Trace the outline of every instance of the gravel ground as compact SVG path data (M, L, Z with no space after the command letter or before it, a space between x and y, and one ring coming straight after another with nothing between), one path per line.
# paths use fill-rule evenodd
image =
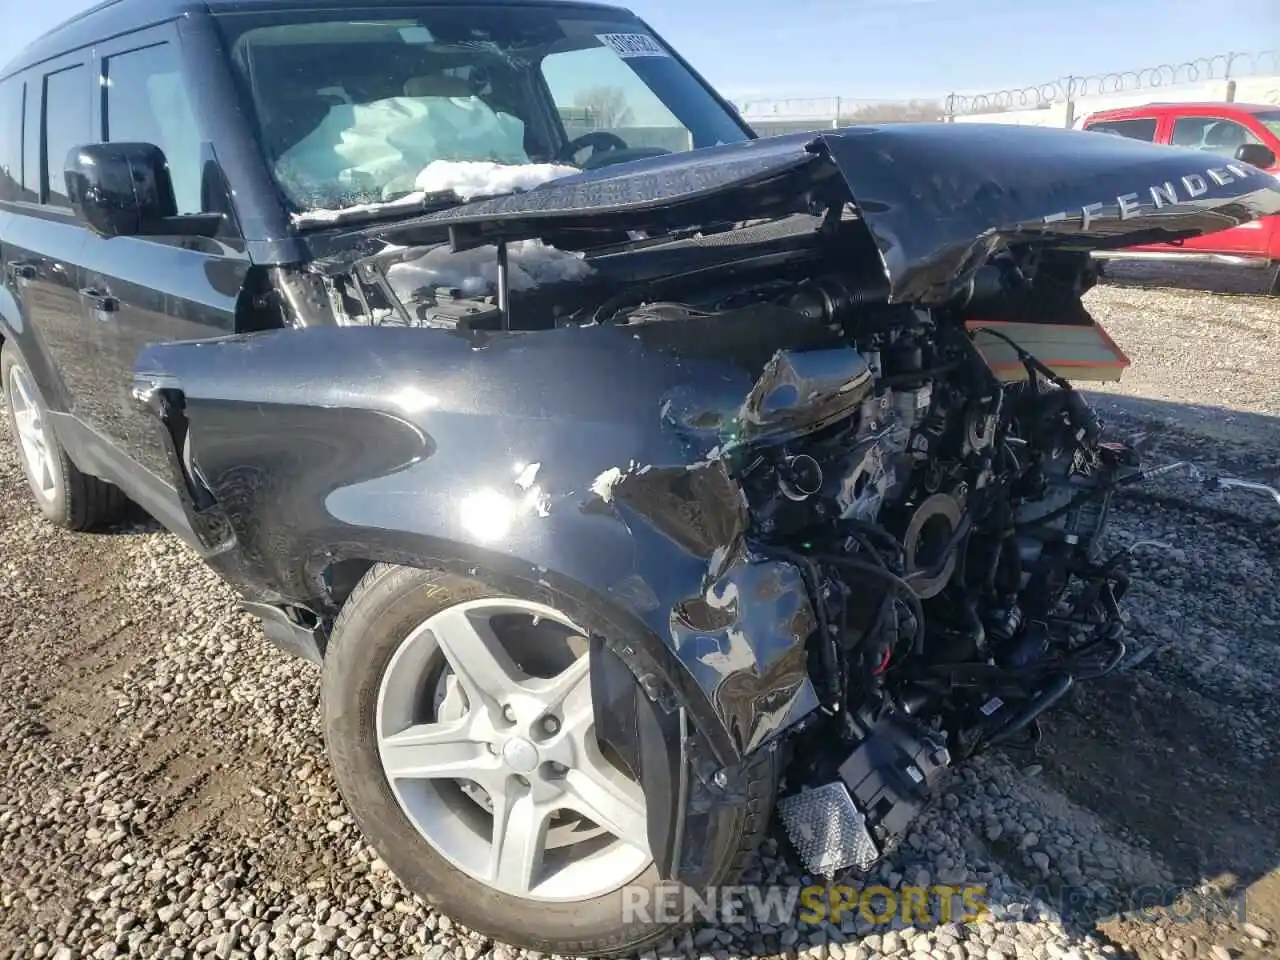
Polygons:
M346 957L514 959L518 952L466 932L404 891L359 837L325 766L317 715L318 673L268 647L253 619L235 611L232 594L175 539L143 518L103 535L64 535L36 517L6 434L0 435L0 957ZM877 878L888 884L985 883L993 917L971 926L871 928L850 914L840 927L703 928L664 952L710 960L744 957L946 960L1081 960L1103 957L1256 959L1280 956L1280 812L1277 785L1280 669L1280 509L1255 496L1212 494L1184 479L1170 479L1118 502L1110 535L1118 545L1155 540L1168 546L1140 549L1130 598L1132 658L1118 674L1076 692L1048 721L1039 751L993 755L959 770ZM1122 386L1099 394L1102 408L1117 427L1151 432L1154 459L1193 459L1203 469L1278 481L1280 466L1280 305L1275 301L1153 287L1109 284L1089 294L1091 305L1136 364ZM1154 884L1179 894L1178 906L1140 921L1057 914L1064 886L1124 893ZM1247 891L1248 916L1180 920L1174 915ZM796 880L771 842L748 878L762 883Z

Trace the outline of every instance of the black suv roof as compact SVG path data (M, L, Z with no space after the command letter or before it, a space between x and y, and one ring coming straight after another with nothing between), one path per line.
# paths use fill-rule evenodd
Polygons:
M0 78L51 58L121 33L164 22L192 13L302 7L309 9L346 9L353 6L370 7L383 5L391 7L458 5L479 6L549 5L618 11L620 7L583 0L390 0L354 0L220 0L106 0L54 27L34 40L11 61L0 69Z

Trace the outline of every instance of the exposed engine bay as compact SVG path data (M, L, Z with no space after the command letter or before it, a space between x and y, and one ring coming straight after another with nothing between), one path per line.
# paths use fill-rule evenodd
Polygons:
M789 740L793 759L778 810L806 867L817 874L870 866L890 848L922 806L936 772L979 750L1036 736L1036 718L1078 683L1113 671L1126 652L1118 603L1125 591L1124 556L1102 557L1100 541L1114 487L1143 478L1135 452L1105 439L1099 419L1069 381L982 317L1020 318L1105 339L1079 301L1094 278L1087 256L997 256L944 304L930 308L890 304L872 279L846 271L807 275L813 264L773 265L730 278L710 273L632 286L605 300L576 291L582 304L560 309L558 325L615 325L686 354L737 352L759 372L739 418L739 436L722 450L749 504L749 551L795 564L803 572L819 627L809 643L810 673L823 705ZM507 306L481 288L392 289L381 285L407 312L355 312L368 322L476 331L495 328ZM1012 362L993 367L991 347L1002 347ZM693 421L706 412L667 410L666 415Z
M745 324L797 313L839 330L840 348L779 352L770 359L744 409L744 426L785 427L792 440L742 446L735 469L751 508L750 550L795 562L805 573L820 627L810 646L810 674L818 682L824 720L795 735L781 818L809 871L829 875L846 866L868 868L906 831L938 770L979 750L1036 736L1036 718L1063 697L1074 683L1101 677L1116 667L1125 654L1119 602L1127 587L1123 555L1102 556L1101 538L1113 489L1143 477L1136 452L1105 439L1098 417L1070 383L995 327L976 323L972 289L944 310L896 308L866 303L837 275L786 287L738 291L714 304L645 304L617 321L641 325L698 315L738 313ZM1020 369L998 375L981 351L984 337L1003 342L1018 357ZM1062 284L1069 266L1056 264L1040 282ZM1009 276L1031 283L1016 264L990 268Z

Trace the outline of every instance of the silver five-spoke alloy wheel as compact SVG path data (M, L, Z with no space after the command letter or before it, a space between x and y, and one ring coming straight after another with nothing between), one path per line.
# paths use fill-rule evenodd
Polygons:
M494 889L521 898L543 901L582 901L611 892L637 878L650 864L644 796L633 778L600 750L595 737L585 634L554 608L515 599L484 599L461 603L430 616L407 636L390 659L381 679L376 709L376 732L380 762L399 805L416 830L454 866Z
M56 495L58 480L55 457L34 386L25 370L19 365L13 365L9 372L8 393L23 459L26 465L33 490L44 502L52 501Z

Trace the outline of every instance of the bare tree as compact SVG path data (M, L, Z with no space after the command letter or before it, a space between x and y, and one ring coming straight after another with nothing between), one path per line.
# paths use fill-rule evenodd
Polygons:
M633 121L633 113L626 103L626 92L622 88L614 86L598 86L581 90L574 99L575 106L586 111L595 126L599 128L617 128L625 126Z

